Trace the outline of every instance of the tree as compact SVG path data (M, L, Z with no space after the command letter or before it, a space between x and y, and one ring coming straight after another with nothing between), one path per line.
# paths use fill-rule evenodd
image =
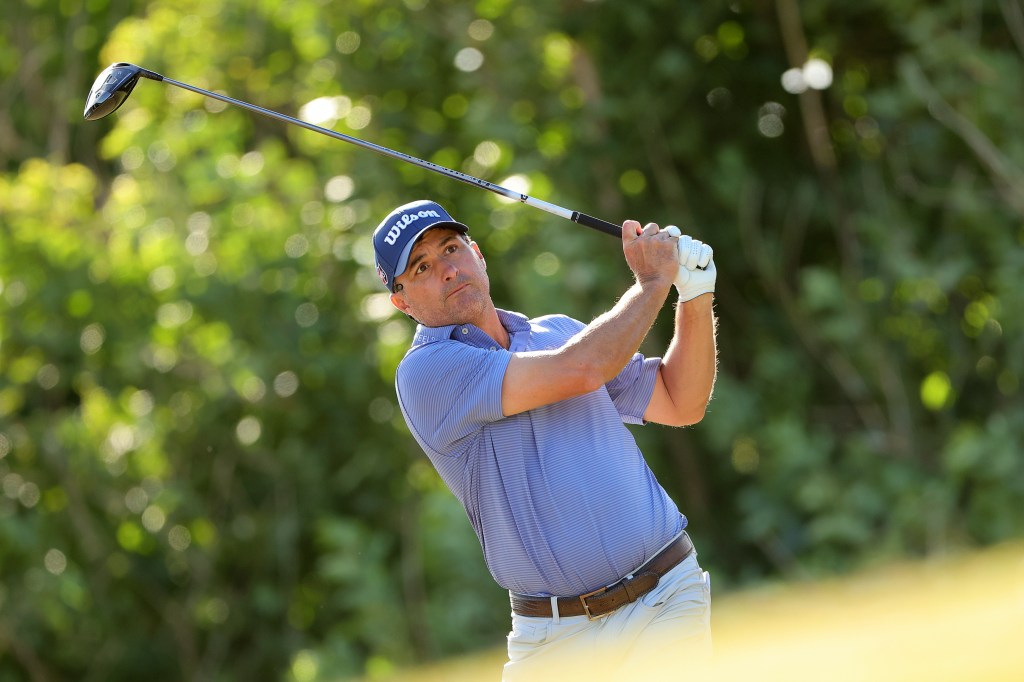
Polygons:
M86 124L78 117L93 76L109 63L122 60L345 132L615 222L628 217L677 224L714 246L719 269L720 377L709 415L692 430L636 428L641 447L685 513L718 585L841 571L872 561L1021 536L1024 472L1015 447L1023 432L1020 274L1022 149L1014 136L1024 35L1018 4L766 2L692 5L664 2L434 2L254 5L216 1L200 3L24 3L13 9L0 37L0 153L0 459L0 673L5 679L322 678L359 674L497 644L506 628L505 595L490 581L469 524L406 430L394 399L393 374L413 325L391 308L371 268L370 231L393 205L433 197L468 224L488 257L497 302L532 315L558 310L585 320L606 309L630 279L613 240L433 174L147 80L111 119ZM667 311L644 350L659 353L671 331Z

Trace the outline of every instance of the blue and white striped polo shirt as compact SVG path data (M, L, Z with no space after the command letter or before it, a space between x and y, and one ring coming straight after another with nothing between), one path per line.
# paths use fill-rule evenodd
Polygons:
M503 418L501 400L502 380L512 353L559 348L586 326L566 316L547 316L529 320L521 314L497 311L512 340L507 351L476 326L418 327L413 344L397 370L396 384L400 406L411 431L451 491L462 502L483 549L486 564L498 585L518 594L540 596L570 596L586 593L622 578L645 561L683 529L687 522L653 475L625 423L643 424L643 414L651 397L660 360L636 354L619 375L597 391Z

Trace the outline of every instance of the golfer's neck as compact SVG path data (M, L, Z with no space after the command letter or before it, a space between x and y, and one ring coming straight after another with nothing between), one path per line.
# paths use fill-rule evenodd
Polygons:
M493 302L489 302L480 319L473 323L499 344L503 348L508 349L510 345L510 335L502 324L495 308Z

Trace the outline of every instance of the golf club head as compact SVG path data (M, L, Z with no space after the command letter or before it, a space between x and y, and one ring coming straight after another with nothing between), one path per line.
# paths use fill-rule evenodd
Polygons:
M129 63L116 63L103 70L96 79L89 93L84 111L84 119L89 120L95 120L105 117L120 107L132 91L140 76L162 81L162 77L155 73Z

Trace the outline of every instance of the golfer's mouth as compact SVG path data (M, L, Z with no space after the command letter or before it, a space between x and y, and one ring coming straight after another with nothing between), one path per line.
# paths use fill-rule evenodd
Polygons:
M452 289L446 296L446 298L449 298L460 292L469 286L469 282L465 282Z

